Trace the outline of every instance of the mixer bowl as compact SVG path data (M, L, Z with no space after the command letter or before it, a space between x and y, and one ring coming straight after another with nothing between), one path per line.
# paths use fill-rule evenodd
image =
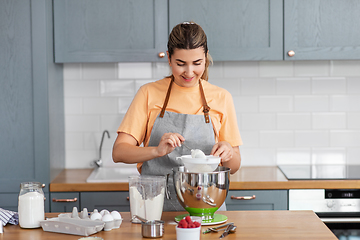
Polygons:
M212 220L215 212L224 202L227 196L229 188L230 168L223 167L219 166L214 172L200 173L186 172L184 167L182 166L173 169L174 174L173 175L174 185L178 200L187 212L188 211L191 216L201 216L203 220Z

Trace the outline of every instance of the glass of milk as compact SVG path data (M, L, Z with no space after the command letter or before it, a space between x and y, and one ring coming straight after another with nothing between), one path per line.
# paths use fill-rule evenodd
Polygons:
M18 206L19 224L21 228L36 228L40 227L40 221L44 220L45 216L44 200L45 198L42 188L42 184L38 182L23 182L20 186L20 191L18 199Z
M139 216L148 220L161 220L162 213L163 209L165 192L166 182L165 176L129 176L129 187L130 209L130 213L132 217L135 215ZM137 218L133 218L132 222L135 223L141 223Z

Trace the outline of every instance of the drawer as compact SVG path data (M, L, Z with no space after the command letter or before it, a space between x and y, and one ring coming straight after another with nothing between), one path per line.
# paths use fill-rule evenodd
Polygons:
M63 213L68 212L72 212L73 208L73 207L77 207L79 212L81 211L80 206L80 196L79 192L51 192L50 195L51 197L50 202L51 212L58 212Z
M227 210L288 210L288 190L230 190L227 197L225 201L226 202Z

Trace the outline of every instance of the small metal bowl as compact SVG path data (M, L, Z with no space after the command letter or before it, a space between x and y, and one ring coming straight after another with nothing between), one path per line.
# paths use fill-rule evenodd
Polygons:
M164 232L164 221L158 220L154 220L150 221L142 222L142 236L146 238L158 238L163 236Z

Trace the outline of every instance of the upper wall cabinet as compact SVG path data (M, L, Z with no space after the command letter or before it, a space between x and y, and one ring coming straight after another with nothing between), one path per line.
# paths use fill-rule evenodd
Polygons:
M128 62L137 61L167 61L165 56L168 32L167 16L168 18L168 7L167 0L100 0L54 0L55 52L55 62L59 63L70 62L115 62L124 61Z
M215 61L308 60L360 59L360 29L357 25L360 21L360 0L229 0L225 1L211 0L64 0L54 0L55 48L55 61L59 63L72 62L149 62L166 61L167 39L172 28L179 23L186 21L194 21L202 26L207 35L210 54Z
M356 0L284 0L284 29L285 33L284 42L284 60L321 60L344 59L360 59L360 1Z
M283 60L283 27L283 15L282 0L270 0L266 1L262 0L229 0L225 1L211 0L184 0L180 1L176 0L169 0L169 32L177 24L186 21L193 21L201 25L207 35L209 51L214 61L253 60Z

